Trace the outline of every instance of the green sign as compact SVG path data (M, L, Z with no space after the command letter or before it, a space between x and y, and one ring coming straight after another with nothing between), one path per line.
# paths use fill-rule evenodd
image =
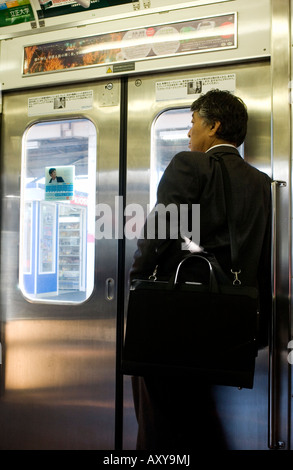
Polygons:
M4 3L0 3L0 27L3 27L18 24L20 23L33 21L35 19L31 5L29 0L17 0L13 1L8 1Z

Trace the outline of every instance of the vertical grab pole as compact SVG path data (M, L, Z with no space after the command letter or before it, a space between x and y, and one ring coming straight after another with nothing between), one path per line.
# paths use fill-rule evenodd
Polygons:
M271 244L272 242L271 251L271 276L272 298L272 313L270 333L269 350L269 405L268 409L269 413L268 420L268 447L272 449L275 444L275 428L274 424L275 418L275 382L274 378L275 368L275 328L276 306L276 234L276 192L277 182L273 181L271 186L272 202L272 236Z
M276 250L277 241L277 187L286 187L286 182L282 181L273 181L271 186L272 196L272 230L271 253L271 276L272 298L272 311L269 346L269 408L268 431L268 447L271 449L275 449L280 447L280 443L276 442L276 424L275 420L276 412L276 332L277 311L276 306L276 278L277 274L276 270L277 262L277 248Z

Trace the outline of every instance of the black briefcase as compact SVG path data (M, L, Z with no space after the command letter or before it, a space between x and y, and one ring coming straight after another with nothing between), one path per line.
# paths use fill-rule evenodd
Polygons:
M168 375L173 377L192 374L209 383L247 388L252 388L257 350L258 310L258 291L253 287L243 287L239 285L218 285L212 264L208 259L199 255L190 255L181 262L176 273L169 281L150 280L134 280L131 284L128 308L126 329L122 360L122 370L124 374L141 376L152 375ZM188 281L178 282L179 271L188 258L193 263L207 263L210 275L209 284L200 284Z
M122 358L122 370L124 374L144 376L158 374L176 375L193 374L214 384L252 388L257 350L257 335L259 319L259 309L258 292L256 288L242 285L239 277L241 270L239 266L237 236L233 213L231 186L228 173L221 155L217 154L214 158L219 162L222 173L231 249L231 271L234 275L234 281L229 283L224 280L225 274L219 275L221 269L214 256L198 255L191 255L183 260L178 267L176 272L168 282L160 281L151 276L150 280L136 280L131 283L124 348ZM180 281L178 276L183 264L191 256L194 263L201 262L208 266L208 282Z

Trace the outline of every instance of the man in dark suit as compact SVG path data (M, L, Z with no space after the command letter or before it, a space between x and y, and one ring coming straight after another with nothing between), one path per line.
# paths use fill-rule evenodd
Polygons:
M191 215L192 204L200 204L200 247L216 256L227 276L232 277L229 235L223 189L222 175L217 156L221 156L228 171L232 193L232 207L239 249L240 279L243 285L254 285L259 287L260 292L263 344L266 344L267 331L266 326L270 308L270 257L271 181L269 177L244 161L237 150L244 140L246 135L248 117L246 107L241 99L228 92L217 90L212 90L198 98L191 106L192 116L192 126L188 134L190 152L181 152L174 157L166 169L159 184L157 194L157 203L166 206L173 203L180 209L180 204L187 204ZM205 436L208 437L207 448L226 448L212 400L209 386L191 377L187 379L141 378L133 377L134 403L139 426L138 431L137 448L151 450L172 450L205 448ZM155 207L146 222L143 238L139 239L129 279L148 277L158 265L158 275L168 277L186 253L182 248L184 234L178 233L177 240L168 236L163 240L156 235L151 239L147 239L147 224L155 215ZM168 226L167 234L172 232L172 227Z
M57 172L55 168L50 168L49 170L49 174L51 177L49 183L64 183L64 179L60 176L57 176Z

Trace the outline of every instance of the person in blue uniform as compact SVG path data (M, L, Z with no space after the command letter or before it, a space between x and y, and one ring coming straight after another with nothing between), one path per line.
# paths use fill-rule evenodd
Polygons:
M231 265L230 246L224 198L222 176L220 166L214 157L220 154L223 159L229 175L232 193L232 204L236 227L236 235L238 243L242 285L258 286L260 293L262 346L267 344L267 327L271 298L270 271L271 177L247 163L240 155L237 149L244 141L247 131L248 112L245 105L241 99L227 91L211 90L197 99L191 106L192 116L192 126L188 133L190 151L181 152L174 156L164 173L159 184L157 192L157 204L167 205L172 204L187 204L191 211L192 204L200 204L200 248L215 255L227 276L233 276L230 271ZM212 397L212 388L193 377L183 378L154 378L150 375L146 377L132 377L134 403L138 424L137 449L156 450L168 450L225 449L226 445ZM167 238L163 240L156 236L152 239L147 238L147 229L144 230L145 236L138 240L137 247L130 272L130 280L137 278L147 278L158 264L162 276L169 277L186 252L182 250L182 239L180 235L175 239Z

